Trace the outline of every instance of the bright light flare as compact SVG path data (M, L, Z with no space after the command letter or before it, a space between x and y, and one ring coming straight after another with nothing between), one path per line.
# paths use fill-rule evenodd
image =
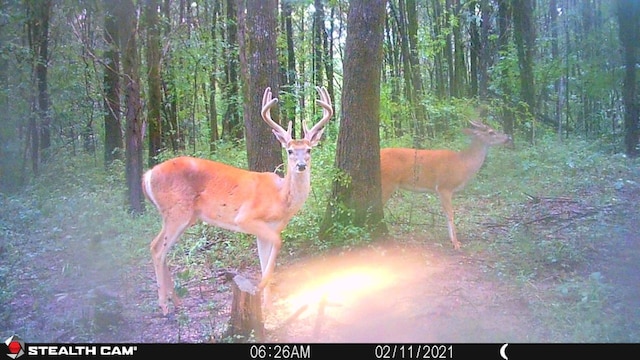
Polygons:
M392 285L398 279L392 268L378 264L369 266L354 266L323 273L319 271L311 280L299 285L299 289L283 300L288 312L292 313L304 306L314 306L323 302L329 307L347 307L367 300L367 297Z

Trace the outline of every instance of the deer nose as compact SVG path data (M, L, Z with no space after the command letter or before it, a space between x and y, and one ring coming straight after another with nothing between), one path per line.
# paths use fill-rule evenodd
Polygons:
M303 172L301 171L305 171L307 166L306 163L298 163L297 166L298 171Z

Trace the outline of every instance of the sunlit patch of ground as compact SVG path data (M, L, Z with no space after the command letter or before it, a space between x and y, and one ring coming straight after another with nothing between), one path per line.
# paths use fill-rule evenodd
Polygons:
M489 308L496 316L480 315L478 309L496 302L491 285L469 275L464 267L469 260L457 254L448 259L442 257L442 250L430 251L428 247L401 247L392 244L353 251L349 253L301 262L278 273L274 292L277 300L266 318L266 327L273 335L271 341L338 342L424 342L447 341L491 341L507 335L511 328L520 326L518 312L527 310L520 301L512 301L510 305ZM524 341L526 335L513 335Z

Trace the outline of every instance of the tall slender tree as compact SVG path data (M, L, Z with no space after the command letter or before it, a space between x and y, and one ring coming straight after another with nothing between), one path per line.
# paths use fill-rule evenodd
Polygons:
M210 21L211 25L210 32L212 48L211 51L211 68L214 70L210 72L209 79L209 93L208 110L210 135L209 140L209 150L213 153L216 148L216 141L219 140L216 94L217 74L216 68L218 63L218 52L220 49L217 45L218 15L220 11L220 2L216 0L211 10L208 6L207 8L210 13Z
M106 49L104 55L104 69L103 84L104 98L103 102L104 112L104 158L105 166L111 164L114 160L122 158L123 142L121 120L120 89L120 66L119 33L116 15L120 1L104 0L105 13L104 38L106 45Z
M164 58L161 62L168 65L161 68L162 76L163 115L164 123L162 127L162 136L164 144L170 144L173 151L175 152L185 147L184 133L179 125L178 118L178 99L177 82L174 67L178 65L173 63L174 44L169 41L164 49ZM172 13L171 0L164 0L162 4L163 23L164 25L162 30L163 38L169 38L176 28L172 27L173 22L171 16Z
M292 137L297 139L296 132L296 108L297 108L295 100L297 97L297 86L296 55L294 43L293 18L293 8L291 0L281 1L282 11L282 28L285 32L286 44L286 64L283 68L282 81L281 79L283 95L283 102L280 106L280 112L284 118L292 121Z
M623 90L623 99L625 110L624 116L625 132L624 142L626 154L631 157L637 157L639 154L638 144L640 133L639 121L640 111L640 107L638 103L637 76L638 53L640 46L640 2L633 0L617 0L617 15L619 23L619 35L624 53L624 62L625 70Z
M241 139L243 136L242 126L240 122L239 102L238 53L239 52L238 25L238 21L244 21L245 13L242 9L245 9L243 2L240 8L236 2L245 0L226 0L226 31L225 54L225 80L223 84L226 107L223 117L223 137L235 139Z
M530 113L533 119L536 112L536 104L533 65L534 61L535 43L536 33L533 18L535 5L534 0L513 0L513 13L514 37L517 49L519 67L520 71L520 93L523 101L527 107L526 112ZM527 138L530 142L534 142L534 123L525 125L525 131Z
M160 63L161 59L160 48L160 26L158 16L159 4L158 0L146 0L145 7L145 13L147 32L147 49L146 53L148 70L147 74L148 78L148 96L147 109L148 137L149 141L148 152L148 162L149 168L157 163L157 156L160 152L162 148L162 120L161 116L162 100L162 94L160 72Z
M375 236L387 231L382 221L383 213L380 185L379 129L380 119L380 82L382 63L383 28L385 20L385 10L386 0L350 0L347 22L348 28L345 49L341 120L336 155L336 165L340 174L333 184L331 196L320 229L320 238L330 237L336 227L354 225L364 229Z
M139 68L140 64L137 43L138 20L136 8L132 0L122 0L118 10L118 17L122 34L121 39L123 77L125 94L125 116L126 120L125 137L125 150L126 180L129 206L132 213L138 214L144 212L144 197L142 191L141 182L143 165L142 160L143 123L141 113L140 83Z
M324 79L324 60L323 41L325 30L325 16L323 0L314 0L314 7L315 11L313 17L313 65L313 69L314 83L319 85L323 83Z
M33 58L33 65L35 76L34 80L37 96L34 106L35 113L37 114L38 122L32 122L31 130L32 138L32 165L34 173L38 174L38 162L48 157L47 152L51 145L51 126L50 99L48 89L48 78L47 80L49 55L48 47L49 41L49 20L52 3L52 0L30 0L27 2L28 8L28 36Z

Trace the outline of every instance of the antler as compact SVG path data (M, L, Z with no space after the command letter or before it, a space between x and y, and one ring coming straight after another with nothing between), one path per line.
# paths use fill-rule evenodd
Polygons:
M330 97L327 91L324 87L316 87L316 89L320 95L320 99L315 102L323 108L323 116L321 120L315 125L310 129L308 129L305 122L303 122L303 128L305 135L305 139L313 142L319 140L321 134L325 125L333 114L333 110Z
M272 98L271 88L267 87L263 95L262 106L261 114L264 121L271 127L274 134L282 144L284 146L291 140L292 122L289 122L288 127L286 131L278 124L272 120L270 113L270 109L278 102L278 98Z
M469 123L475 128L482 130L484 130L488 128L488 126L484 124L479 121L474 121L470 120Z

